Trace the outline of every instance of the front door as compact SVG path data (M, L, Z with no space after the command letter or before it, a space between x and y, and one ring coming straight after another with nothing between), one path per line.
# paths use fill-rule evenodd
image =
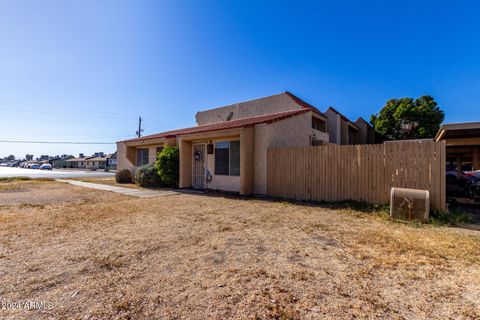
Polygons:
M194 188L205 189L206 187L206 170L205 166L206 158L206 144L193 144L193 161L192 180L192 184Z

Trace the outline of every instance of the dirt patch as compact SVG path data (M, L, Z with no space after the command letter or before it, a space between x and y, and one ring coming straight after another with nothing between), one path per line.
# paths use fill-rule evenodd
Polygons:
M52 304L53 309L40 311L14 310L0 310L1 318L95 318L286 319L352 318L480 318L480 237L477 231L393 223L382 218L353 211L229 197L184 194L173 197L139 199L107 192L80 188L58 183L21 183L22 192L0 193L0 274L2 281L0 296L7 301L45 301Z

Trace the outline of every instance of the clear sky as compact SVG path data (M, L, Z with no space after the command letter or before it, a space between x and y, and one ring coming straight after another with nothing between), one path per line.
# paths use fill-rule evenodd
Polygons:
M352 119L361 116L368 120L371 114L379 111L388 98L431 94L446 113L446 122L480 121L480 2L474 1L234 1L81 0L75 1L0 0L0 140L25 140L111 142L135 136L138 114L144 119L145 134L194 125L194 115L199 110L265 96L288 90L322 110L331 105ZM49 145L0 143L0 156L34 154L91 153L95 151L113 152L116 145Z

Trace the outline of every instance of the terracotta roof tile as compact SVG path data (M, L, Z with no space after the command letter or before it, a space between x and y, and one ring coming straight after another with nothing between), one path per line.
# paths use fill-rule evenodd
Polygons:
M313 110L304 108L304 109L281 112L239 119L217 123L198 126L169 131L137 138L121 141L124 142L129 142L138 141L161 138L168 138L175 137L178 135L182 135L215 131L247 127L263 123L270 123L288 118L308 112Z

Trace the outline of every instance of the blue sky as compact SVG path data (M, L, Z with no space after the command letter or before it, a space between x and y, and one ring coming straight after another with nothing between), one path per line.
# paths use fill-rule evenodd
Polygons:
M446 113L446 122L480 121L480 25L478 21L480 5L477 1L151 1L144 0L128 1L66 1L0 0L0 140L45 140L109 142L134 137L138 115L143 115L145 134L194 125L194 115L199 110L260 97L288 90L322 110L331 105L352 119L362 116L368 120L371 114L379 111L388 98L431 94ZM113 152L115 145L37 145L0 143L0 155L54 154L102 151Z

